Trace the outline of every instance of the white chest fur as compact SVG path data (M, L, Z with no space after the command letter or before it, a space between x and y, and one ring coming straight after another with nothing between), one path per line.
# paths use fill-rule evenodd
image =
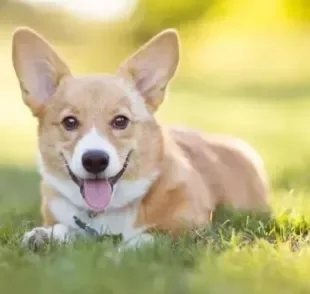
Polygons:
M37 227L25 234L23 240L23 244L28 247L37 246L51 239L61 242L69 242L75 239L75 235L83 235L87 236L86 231L82 229L75 223L74 216L76 216L85 223L95 230L100 234L122 235L123 245L128 248L135 248L153 241L153 237L150 235L143 232L148 228L146 227L141 227L137 228L135 225L138 211L138 204L127 206L123 208L111 210L92 218L88 214L85 210L77 208L76 206L72 204L65 198L61 198L57 199L52 199L48 204L51 212L54 216L58 223L56 225L49 227Z
M65 199L54 199L49 202L49 206L52 213L58 222L70 228L75 229L79 232L84 233L76 224L74 220L74 216L76 216L91 227L97 231L101 235L105 234L109 234L113 235L117 234L121 234L125 240L128 240L143 232L145 228L135 228L135 222L137 217L138 209L138 204L129 206L124 208L109 210L103 213L91 218L85 210L81 210L77 208L70 203Z

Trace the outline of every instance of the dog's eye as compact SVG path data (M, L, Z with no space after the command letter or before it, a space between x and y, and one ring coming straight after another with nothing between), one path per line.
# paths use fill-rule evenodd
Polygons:
M79 125L79 121L73 116L67 116L69 117L65 117L62 121L62 124L66 130L71 131L77 129Z
M111 124L113 128L118 129L125 129L127 126L129 122L129 120L126 116L120 115L118 116L117 116L112 120Z

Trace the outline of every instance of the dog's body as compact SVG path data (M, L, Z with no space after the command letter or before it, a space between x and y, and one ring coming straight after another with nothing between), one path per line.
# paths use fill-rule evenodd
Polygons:
M155 37L122 65L116 75L103 75L74 78L65 64L46 41L28 29L18 29L14 35L13 46L13 60L15 69L21 85L24 100L39 121L39 163L42 180L42 213L45 227L35 228L24 236L24 243L39 243L52 237L60 241L68 241L78 234L86 234L75 222L73 217L77 217L102 234L121 234L128 244L136 246L141 242L153 240L150 231L163 231L178 235L181 229L201 227L209 224L211 214L219 204L228 204L239 209L259 209L268 207L268 184L262 161L254 150L244 142L233 138L210 136L205 138L197 132L180 129L166 129L158 124L153 114L164 99L165 90L178 65L178 38L174 31L168 30Z

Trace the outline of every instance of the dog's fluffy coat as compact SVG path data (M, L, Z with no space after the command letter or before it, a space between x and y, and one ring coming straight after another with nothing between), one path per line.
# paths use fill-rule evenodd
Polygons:
M179 45L177 33L173 30L166 30L156 36L122 64L114 75L95 75L83 77L74 77L66 64L45 40L35 32L27 28L20 28L15 31L13 38L13 63L21 87L23 100L38 120L39 163L42 180L42 211L44 226L36 228L24 235L24 244L39 243L52 237L60 241L69 241L77 235L85 233L74 223L73 216L77 216L101 233L122 234L127 244L135 246L152 240L151 231L163 231L178 235L181 229L201 227L209 224L211 214L219 204L227 204L239 209L259 209L268 207L268 183L262 160L251 147L239 139L217 136L204 137L200 133L183 129L171 129L161 126L153 115L164 100L166 89L177 68L179 60ZM110 157L109 165L101 177L106 178L114 176L122 168L127 154L132 151L128 167L114 188L112 199L106 209L94 217L88 215L90 208L85 202L78 187L69 176L62 153L74 174L82 180L92 176L82 167L81 160L83 153L90 149L104 150ZM124 115L129 118L129 125L123 130L112 129L110 123L116 115ZM65 116L75 116L81 125L74 131L67 131L61 123Z

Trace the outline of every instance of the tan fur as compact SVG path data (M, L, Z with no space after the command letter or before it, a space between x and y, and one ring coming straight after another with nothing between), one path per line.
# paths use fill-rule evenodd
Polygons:
M248 146L238 140L226 137L204 137L198 133L190 131L172 129L168 131L169 140L173 140L172 144L178 147L167 146L167 154L163 161L162 175L143 200L138 224L158 224L159 229L168 230L182 229L189 219L193 225L197 227L208 224L211 218L211 214L219 204L228 204L237 209L251 209L263 210L268 207L268 185L266 175L261 162L255 158L248 155Z
M51 187L47 185L43 182L41 182L41 192L42 198L41 209L41 213L43 217L43 225L46 226L51 226L56 224L57 222L52 214L49 209L48 205L48 201L51 199L55 199L59 197L59 196Z
M268 183L262 162L250 147L235 138L208 136L204 137L197 132L186 130L166 129L158 124L153 115L163 100L167 86L177 67L179 56L177 35L173 30L167 30L150 41L135 54L122 64L116 75L101 75L85 77L73 77L67 66L46 41L29 29L22 28L15 32L13 40L13 63L21 85L24 100L38 119L39 147L48 172L60 178L70 179L60 154L62 152L70 157L78 140L94 126L115 146L119 156L124 161L129 149L134 150L123 179L136 180L150 176L156 170L160 174L141 202L139 208L139 216L136 222L136 226L155 225L154 229L176 232L183 228L203 226L209 224L211 214L219 204L228 204L238 209L259 209L268 207ZM33 82L28 76L42 68L35 68L33 64L37 60L43 60L45 65L44 72L51 76L55 90L48 101L35 96L27 87L31 87ZM54 190L42 183L42 213L45 225L53 225L55 221L46 204L50 198L60 197ZM109 123L114 116L119 114L125 114L131 121L129 127L122 131L111 130ZM61 127L61 120L68 115L75 115L81 122L81 127L75 132L68 132ZM167 72L160 69L159 73L148 80L146 68L164 67L167 63ZM127 93L134 92L133 85L137 95L143 96L143 101L135 100ZM150 115L146 118L142 118L144 105ZM124 83L128 86L125 92Z

